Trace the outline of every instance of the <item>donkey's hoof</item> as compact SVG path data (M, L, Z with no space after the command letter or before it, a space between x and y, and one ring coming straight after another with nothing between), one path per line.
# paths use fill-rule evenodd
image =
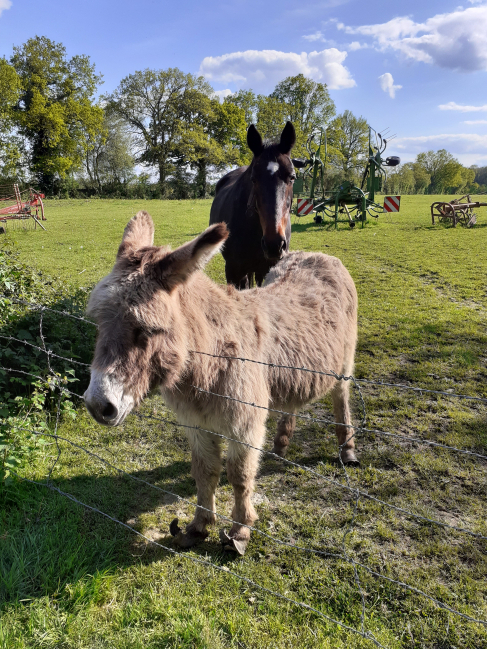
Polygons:
M343 465L351 467L361 467L360 462L353 451L348 450L343 452L340 457L342 461L338 460L339 463L343 462Z
M170 532L170 533L173 537L177 536L180 531L181 533L181 529L178 525L178 518L175 518L171 523L169 528Z
M274 454L278 455L280 457L285 457L287 453L288 447L289 446L277 446L275 444L271 452Z
M170 525L170 532L174 539L174 544L183 549L192 547L207 538L209 532L205 531L201 532L193 530L189 530L184 533L178 525L178 519L174 519Z
M229 537L225 530L220 530L220 540L222 544L225 551L233 552L237 553L242 556L244 555L249 541L249 539L238 539Z

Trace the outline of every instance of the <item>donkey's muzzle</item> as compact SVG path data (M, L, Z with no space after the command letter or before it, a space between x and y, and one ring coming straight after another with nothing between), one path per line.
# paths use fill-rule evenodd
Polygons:
M119 410L116 405L107 400L88 398L88 392L86 392L84 396L85 404L87 409L90 414L98 423L106 425L115 425L118 423L119 415Z
M287 249L287 242L285 238L281 237L274 239L270 240L263 237L261 241L262 248L265 256L269 261L275 261L280 260L283 256Z

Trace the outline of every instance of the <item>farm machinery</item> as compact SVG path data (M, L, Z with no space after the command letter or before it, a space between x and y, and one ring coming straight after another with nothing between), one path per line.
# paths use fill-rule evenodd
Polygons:
M369 214L376 218L383 212L398 212L400 207L400 196L385 196L383 205L376 203L375 194L382 189L383 179L386 174L385 167L394 167L400 163L400 157L393 156L383 159L383 154L387 146L387 139L369 127L368 156L360 187L355 186L351 181L345 181L332 190L325 189L327 156L326 129L317 129L308 137L306 148L310 158L296 162L295 166L305 170L294 182L294 193L297 197L296 215L300 217L315 212L314 221L321 224L325 217L334 219L336 228L341 214L346 215L350 228L355 227L356 222L361 222L363 228Z
M441 223L451 223L455 228L458 222L465 227L471 227L476 224L477 214L472 210L487 206L487 202L472 201L470 195L465 195L460 198L451 200L450 202L434 202L431 206L432 225L435 225L435 216Z
M18 184L0 186L0 227L4 232L7 226L20 226L25 228L31 223L34 229L38 226L44 230L46 229L41 222L46 220L44 213L43 199L45 195L31 188L20 191Z

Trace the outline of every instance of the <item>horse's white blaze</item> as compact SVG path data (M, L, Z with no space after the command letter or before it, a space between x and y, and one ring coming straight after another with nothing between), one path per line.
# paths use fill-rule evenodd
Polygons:
M279 168L279 164L276 162L270 161L267 166L267 169L270 173L272 175L277 172Z

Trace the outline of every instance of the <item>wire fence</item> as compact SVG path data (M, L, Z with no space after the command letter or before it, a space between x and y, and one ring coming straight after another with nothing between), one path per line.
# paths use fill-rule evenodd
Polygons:
M26 432L51 440L56 444L56 452L44 481L21 476L22 480L56 492L82 507L108 519L137 535L149 543L184 559L230 575L262 592L312 612L327 621L368 640L377 647L384 647L366 626L367 606L361 571L369 575L379 582L386 582L423 598L448 614L487 628L487 619L478 618L452 606L422 589L378 571L356 558L350 547L349 539L355 529L361 503L368 501L377 504L381 509L395 512L405 518L481 541L487 541L487 536L467 526L457 525L404 508L378 497L369 491L358 487L355 470L351 470L341 462L341 447L337 447L341 479L272 452L200 427L183 425L171 418L137 412L132 415L140 419L182 429L198 430L227 442L239 443L277 461L301 473L311 476L313 480L330 485L347 495L352 508L350 518L342 533L339 552L329 552L297 542L283 539L256 526L246 526L254 533L279 546L326 559L345 562L353 568L354 582L361 601L360 623L357 628L328 615L322 610L265 586L237 571L156 541L125 522L61 489L53 481L53 472L61 459L64 445L85 454L91 459L125 477L173 498L175 503L184 503L190 507L206 509L191 500L130 473L91 450L58 433L61 417L61 399L66 396L83 400L83 396L69 389L65 376L52 365L58 361L86 368L89 364L55 352L47 346L44 328L44 314L50 313L63 317L71 318L95 327L95 323L79 315L14 298L0 295L0 299L7 299L23 306L28 310L39 313L39 345L11 335L0 335L5 344L21 345L46 356L47 372L44 376L16 368L0 365L0 371L12 376L22 376L47 382L56 400L54 424L50 429L37 430L25 427ZM367 409L362 387L368 386L409 391L416 395L430 394L467 403L487 404L486 398L375 379L358 379L353 376L339 375L333 372L303 367L292 367L233 356L213 354L207 351L193 350L191 354L223 358L236 363L256 363L274 368L281 368L330 376L339 381L350 381L357 397L360 423L354 426L349 425L353 436L363 441L379 438L400 442L416 448L432 448L450 452L480 462L487 460L487 454L453 446L422 437L396 433L367 426ZM277 415L295 416L302 421L319 424L324 429L338 424L332 417L318 417L307 413L297 413L271 408L263 408ZM240 399L236 396L212 392L193 385L194 389L200 393L258 408L264 407ZM235 523L232 519L218 512L216 516L226 523ZM474 527L483 529L480 519Z

